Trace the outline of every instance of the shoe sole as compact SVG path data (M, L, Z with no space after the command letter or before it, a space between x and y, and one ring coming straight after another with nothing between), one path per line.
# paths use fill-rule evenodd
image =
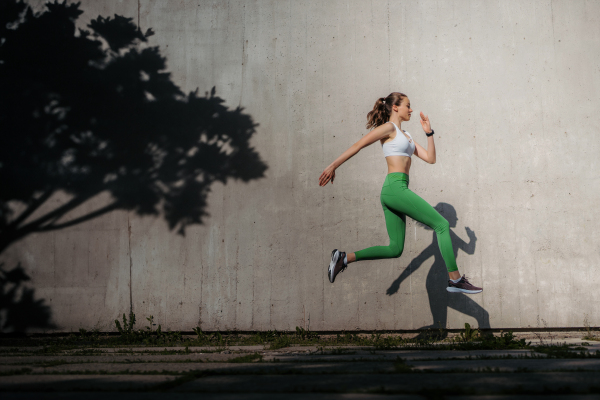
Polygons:
M471 290L463 289L452 287L448 287L446 288L448 292L454 292L454 293L458 292L470 294L474 294L482 292L483 289L477 290Z
M332 256L331 261L329 265L328 272L328 276L331 283L335 282L334 281L333 273L338 260L341 254L336 248L332 252Z

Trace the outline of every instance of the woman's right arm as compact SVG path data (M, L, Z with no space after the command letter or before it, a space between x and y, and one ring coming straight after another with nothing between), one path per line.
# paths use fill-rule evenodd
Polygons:
M335 177L335 170L346 161L357 153L363 148L377 141L387 137L394 131L394 127L390 124L386 123L377 127L364 136L343 153L331 164L324 170L319 179L319 185L324 186L331 180L332 184Z

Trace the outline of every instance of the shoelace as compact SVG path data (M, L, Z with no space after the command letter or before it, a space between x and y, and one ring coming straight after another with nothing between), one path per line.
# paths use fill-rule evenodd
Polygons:
M453 284L455 284L455 285L461 282L471 285L469 281L468 280L468 279L464 274L459 281Z
M346 267L347 269L347 264L345 264L340 270L339 272L341 273L341 272L345 271Z
M342 260L342 265L343 265L341 269L340 269L338 273L340 273L344 271L347 267L347 263L346 265Z

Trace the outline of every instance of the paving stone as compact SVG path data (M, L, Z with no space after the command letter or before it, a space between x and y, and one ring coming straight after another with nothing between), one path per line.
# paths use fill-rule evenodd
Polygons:
M408 361L407 364L411 366L416 370L427 371L438 371L468 369L473 370L497 369L505 372L519 371L523 372L530 371L576 370L600 370L600 359L524 359L520 360L470 360Z
M333 360L339 362L343 361L362 360L388 360L392 361L401 358L405 360L422 359L431 359L464 358L484 356L489 357L502 357L509 356L514 357L529 356L533 353L529 350L491 350L463 351L447 350L443 351L429 350L387 350L383 351L358 351L348 354L326 354L314 353L307 356L314 361L329 361ZM281 353L276 353L264 352L264 361L278 360L284 362L297 361L306 359L307 355L296 355ZM546 357L546 354L539 354L540 357Z
M598 385L598 372L563 372L561 373L529 373L525 374L503 373L486 373L388 374L384 375L378 374L316 375L243 375L207 376L181 385L175 388L175 392L238 392L242 393L261 392L307 392L361 391L413 393L423 390L431 391L438 390L447 395L453 394L459 388L473 394L480 394L504 392L511 390L538 392L568 388L574 391L585 392Z
M190 371L214 370L223 373L271 373L278 374L287 373L310 374L335 373L389 373L394 372L394 363L389 361L356 361L343 363L322 361L310 363L311 359L304 362L252 363L95 363L67 364L43 367L36 364L13 366L6 365L0 366L0 371L5 372L25 368L29 368L33 374L95 372L102 373L106 372L115 373L128 371L132 373L159 372L186 373ZM471 370L483 372L487 369L497 370L505 372L518 371L522 372L533 371L578 370L600 370L600 359L551 359L539 360L446 360L424 361L406 361L413 369L427 372Z
M187 361L194 362L217 361L225 361L245 355L246 354L197 353L192 353L188 354L173 355L137 354L116 354L94 355L88 355L76 356L72 355L24 356L16 356L0 357L0 364L40 363L44 363L58 360L70 362L178 362Z
M124 350L135 353L152 352L158 352L166 350L169 351L184 351L188 350L192 352L204 352L202 351L213 352L216 350L216 346L192 346L184 347L186 346L167 347L155 346L153 347L125 347L107 348L87 347L79 348L76 350L69 350L64 352L68 354L70 352L86 350L101 351L104 353L116 353L123 352ZM222 351L236 352L240 351L245 352L256 352L265 350L265 345L253 345L251 346L232 346L224 347Z
M368 362L334 363L321 362L317 363L142 363L126 364L104 363L68 364L43 368L43 367L28 366L34 374L87 373L124 373L165 372L179 373L183 374L192 371L204 371L209 370L224 373L262 374L267 373L275 374L290 373L306 374L341 373L385 373L394 371L394 364L390 362Z
M596 400L600 399L600 396L595 394L581 395L570 394L566 395L552 395L544 394L543 397L539 395L512 395L491 395L469 396L446 396L445 400Z
M425 389L450 388L459 385L481 395L463 397L470 398L506 399L506 396L484 396L485 393L503 393L519 388L534 393L542 390L571 388L575 391L584 392L592 387L600 387L596 382L600 365L600 359L553 359L530 350L467 351L418 349L388 350L377 350L372 347L346 346L294 346L273 350L258 346L232 346L224 351L214 352L215 347L192 347L189 354L155 354L162 351L185 350L185 347L169 348L159 347L103 348L101 354L79 355L73 351L54 355L34 354L20 351L12 354L0 353L0 373L5 374L25 368L31 369L31 373L0 377L2 400L14 398L75 398L78 390L85 390L87 400L92 393L107 390L128 392L111 394L111 400L122 398L137 399L134 391L144 390L162 382L166 382L191 371L213 371L214 373L176 387L177 393L168 399L187 399L197 395L189 392L203 392L202 398L220 400L243 398L258 399L305 398L308 391L312 399L329 398L350 399L377 398L371 393L353 393L335 394L330 391L385 391L409 393ZM233 363L227 361L256 352L263 357L263 362ZM419 373L397 373L395 367L399 358ZM565 342L572 346L582 345L584 341L578 338L554 339L553 344ZM391 397L386 394L377 397L411 399L423 398L416 395L403 394ZM588 342L587 351L593 353L600 349L600 342ZM23 397L22 390L35 391L35 396ZM39 397L45 390L53 390L50 397ZM163 399L165 394L143 393L143 399L159 394ZM579 399L599 398L581 395ZM526 395L510 399L529 399ZM544 400L552 399L544 394ZM557 396L556 400L568 398ZM533 355L540 358L525 358ZM570 372L549 372L553 370Z
M198 400L198 394L194 393L169 393L168 397L163 393L106 392L104 393L85 393L85 400L106 400L107 397L113 400L163 400L167 398L170 400ZM307 398L306 393L248 393L244 394L236 393L202 393L202 400L237 400L241 399L250 400L303 400ZM394 400L425 400L425 397L414 395L386 395L351 393L328 393L324 394L314 393L310 393L311 400ZM33 398L37 400L80 400L82 397L82 393L63 392L61 393L3 393L3 400L29 400Z
M264 352L259 352L263 357L263 361L296 362L344 362L367 361L373 362L384 361L394 361L400 358L407 360L428 360L474 358L482 356L491 357L516 357L529 356L533 353L528 350L486 351L426 351L391 350L378 352L358 351L348 354L303 354ZM62 356L58 355L48 356L14 356L0 357L0 366L9 365L9 369L22 365L28 365L43 364L60 361L71 363L168 363L173 362L186 363L225 362L251 353L230 354L210 353L191 353L176 355L121 354L87 355L80 356L68 355ZM538 354L539 357L545 358L546 354Z
M14 376L6 376L0 377L0 391L19 391L23 390L32 391L75 391L82 390L86 391L93 390L97 391L112 390L136 390L149 388L163 382L166 382L177 378L175 376L153 375L102 375L98 376L82 375L16 375Z
M585 343L587 343L585 347L589 350L600 350L600 341L587 340L580 338L563 338L551 336L550 335L546 337L531 339L527 339L527 342L531 342L532 345L557 345L566 344L570 346L580 346Z
M19 370L23 368L32 368L28 365L0 365L0 372L2 373L6 373L10 371Z

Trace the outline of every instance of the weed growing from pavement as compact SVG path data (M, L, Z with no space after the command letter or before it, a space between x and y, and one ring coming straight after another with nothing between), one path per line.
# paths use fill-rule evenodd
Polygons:
M180 332L163 332L160 323L155 331L153 328L154 326L154 318L152 315L146 318L149 323L150 324L143 329L134 329L136 318L134 313L130 312L128 319L124 313L122 316L122 326L118 319L115 320L115 325L120 335L118 342L121 344L133 344L156 345L171 345L183 342L182 336Z
M476 340L481 336L478 330L476 329L472 329L469 323L465 323L465 331L461 332L458 337L459 341L466 342L472 342Z
M595 341L600 341L600 337L597 332L597 329L596 331L591 328L589 322L587 315L586 315L584 319L584 328L585 336L581 339Z
M273 350L288 347L292 344L292 341L290 336L285 334L286 333L283 333L279 335L270 343L269 349Z
M494 350L517 349L524 349L530 347L531 342L528 342L524 339L517 339L512 332L500 332L499 336L481 334L477 329L472 329L468 323L465 323L465 330L451 341L458 346L457 350L463 350L479 349Z
M4 356L10 353L44 355L56 355L71 351L70 355L85 355L90 356L104 354L100 349L104 347L129 347L118 352L139 353L134 348L140 346L165 348L155 352L142 352L152 354L186 354L197 352L189 349L195 347L210 347L210 350L201 350L205 353L225 351L234 345L261 345L265 349L274 350L293 346L317 346L321 347L350 346L354 348L366 347L373 352L385 350L409 349L430 350L494 350L527 349L539 348L544 349L558 348L551 355L559 354L560 347L553 343L553 337L547 342L542 335L537 335L541 345L534 346L522 339L517 339L512 332L502 332L498 335L485 334L465 323L465 329L453 338L447 338L447 332L443 329L424 331L414 338L408 338L398 335L375 332L371 334L361 334L347 332L335 335L319 334L297 327L295 331L289 332L273 330L246 335L242 335L237 332L203 332L199 326L193 329L194 336L184 335L179 332L164 332L160 324L155 328L154 316L147 317L148 325L141 328L136 328L136 315L131 311L128 316L123 314L121 320L114 321L119 336L102 335L97 329L91 330L80 329L78 334L71 334L61 337L41 337L9 338L0 340L0 346L9 347L0 350ZM185 347L185 350L166 349L170 347ZM25 346L41 348L28 351Z

